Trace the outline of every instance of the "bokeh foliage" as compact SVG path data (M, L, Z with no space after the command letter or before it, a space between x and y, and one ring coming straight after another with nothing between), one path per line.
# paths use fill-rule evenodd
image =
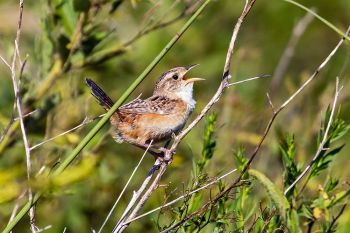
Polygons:
M100 84L113 99L117 98L162 48L193 11L191 7L196 1L102 0L86 1L78 0L26 1L20 49L21 58L28 56L21 84L25 112L37 111L25 120L31 146L76 126L87 117L92 118L103 112L84 85L84 77L88 76ZM266 229L270 231L282 225L291 229L306 229L311 226L324 232L332 232L335 226L329 224L348 198L350 172L346 168L349 164L347 157L350 151L346 131L350 122L349 47L349 43L342 47L313 84L286 109L277 120L274 132L268 136L267 141L253 165L254 171L244 176L245 183L230 196L224 197L212 210L184 225L183 230L201 229L208 232L230 230L245 231L251 228L258 232L263 228L265 222L270 221ZM270 88L271 79L252 82L230 88L214 108L215 115L211 115L189 134L182 143L163 181L168 187L159 189L147 203L144 210L158 206L208 181L213 177L235 167L240 168L246 161L246 157L256 144L270 116L270 112L265 93L269 91L276 106L290 95L305 80L339 40L339 36L319 21L314 20L302 36L283 80L277 88ZM91 123L80 129L51 141L32 151L33 180L30 184L35 190L44 189L44 199L39 202L36 216L38 226L53 225L49 232L62 232L65 226L72 232L87 232L100 226L142 153L130 145L113 143L107 126L98 134L70 168L61 175L48 180L44 178L75 146L95 123ZM134 97L142 93L142 98L151 95L155 81L162 72L173 67L197 63L202 64L191 74L208 79L195 87L196 107L195 114L201 109L219 84L228 43L235 21L245 2L221 0L212 2L198 20L135 92ZM261 74L272 74L290 37L293 27L305 12L283 1L258 1L243 26L233 60L233 81ZM18 121L14 121L0 145L0 227L6 225L17 198L27 187L24 152ZM283 211L288 216L281 216L281 198L277 191L288 187L315 153L329 115L327 108L333 97L336 75L344 86L340 102L342 107L332 128L326 151L303 182L287 196L290 207ZM212 194L207 190L174 207L131 224L129 232L148 229L152 233L196 209ZM17 2L1 0L0 11L4 13L0 22L0 54L9 60L12 54L18 11ZM309 7L315 7L318 14L327 19L344 31L350 22L350 3L346 0L299 1ZM14 95L9 72L5 65L1 65L0 92L0 128L2 133L11 118ZM153 158L149 156L138 172L107 228L111 230L117 218L153 163ZM346 208L339 220L338 232L346 232L350 225L350 211ZM29 232L28 219L23 219L14 232ZM213 193L223 189L225 181L212 188ZM306 182L301 201L297 193ZM163 22L170 24L157 28Z

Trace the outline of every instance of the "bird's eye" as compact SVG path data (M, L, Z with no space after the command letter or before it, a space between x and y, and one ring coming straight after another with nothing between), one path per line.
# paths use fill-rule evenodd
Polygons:
M175 74L171 77L175 80L179 79L178 78L178 75L176 74Z

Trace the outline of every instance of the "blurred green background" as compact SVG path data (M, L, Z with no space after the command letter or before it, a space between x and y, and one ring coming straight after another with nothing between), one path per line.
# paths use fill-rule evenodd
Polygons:
M115 101L152 60L184 23L196 6L196 1L137 0L129 1L90 1L77 1L52 0L48 1L25 1L20 50L21 58L27 60L21 84L25 112L37 111L25 120L29 141L32 146L78 125L87 117L92 118L105 112L91 96L83 78L89 77L99 84ZM53 225L47 232L62 232L66 226L69 232L86 232L99 228L142 154L141 150L126 144L116 144L111 137L108 124L98 133L57 184L51 184L36 207L36 222L39 227ZM215 176L234 167L233 151L243 145L249 154L256 145L271 115L266 96L268 91L276 107L295 91L313 72L339 41L340 36L315 18L307 27L296 46L288 67L276 85L272 86L275 76L230 87L211 111L218 114L216 152L208 167L209 175ZM340 99L341 111L340 115L346 122L350 122L350 89L349 42L346 42L316 79L278 118L253 166L274 181L277 185L283 183L282 170L276 131L288 132L295 135L297 145L297 160L305 165L312 157L316 149L316 136L324 112L332 101L337 75L344 87ZM190 74L207 80L196 84L194 93L197 105L192 117L197 115L213 94L220 82L227 49L233 27L245 1L217 0L211 2L198 19L150 74L133 93L129 101L141 94L143 98L151 95L155 82L162 72L174 67L200 63ZM232 82L263 74L273 75L291 36L294 27L306 12L282 0L262 1L258 0L243 25L239 34L232 64ZM16 199L27 187L25 168L25 155L19 127L15 122L0 145L0 186L9 188L0 207L0 223L1 229L6 225L16 203L24 203L25 199ZM190 179L193 161L198 159L201 155L204 120L182 141L172 164L161 181L165 186L157 190L146 204L143 211L151 209L164 203L165 190L174 190L172 198L179 196ZM32 150L33 177L39 177L38 172L44 169L48 172L73 149L94 125L96 121L76 131L58 138ZM7 61L11 60L18 16L18 2L1 0L0 5L0 53ZM345 32L350 22L350 2L346 0L305 0L299 2L313 8L318 13ZM14 96L10 73L6 65L0 64L0 128L2 133L11 118ZM141 166L114 214L106 229L110 230L154 162L153 156L148 156ZM347 186L350 176L348 155L350 148L348 144L336 158L327 172L333 176L339 177L342 185ZM157 213L131 224L127 232L156 232ZM328 174L324 174L318 179L313 179L307 188L306 193L316 193ZM340 218L339 232L347 232L350 227L350 208ZM142 30L179 17L171 24L137 36ZM30 232L27 216L16 227L14 232ZM33 189L42 187L45 182L33 179Z

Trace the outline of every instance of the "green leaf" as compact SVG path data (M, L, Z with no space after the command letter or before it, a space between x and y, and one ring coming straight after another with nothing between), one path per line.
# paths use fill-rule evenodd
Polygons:
M251 169L250 168L249 173L250 175L255 177L263 186L266 190L270 199L276 206L280 213L280 216L284 219L285 219L287 211L290 208L289 203L285 196L283 194L281 190L269 179L263 174L257 170Z
M326 152L326 151L321 152L320 156L317 159L313 165L312 165L310 173L310 177L314 177L320 174L320 172L328 168L329 165L332 161L335 155L336 155L341 151L344 146L344 144L332 150L327 153Z
M290 214L288 221L288 228L291 233L297 233L302 232L302 230L299 223L299 216L296 210L292 210L289 214Z
M83 159L79 165L73 166L69 168L60 174L52 177L52 181L55 186L61 186L70 184L81 180L91 175L95 166L97 162L97 160L96 156L92 155Z
M239 149L238 150L234 152L234 156L236 168L237 166L239 170L242 171L242 170L246 165L248 161L248 160L245 155L245 151L243 147L239 147Z
M54 0L53 2L55 6L57 15L59 16L65 30L67 36L70 37L71 37L74 31L74 29L78 19L77 13L74 10L72 1L64 0Z
M340 109L331 124L329 128L328 134L324 142L323 149L320 153L318 157L313 164L310 171L310 178L317 176L322 171L328 168L329 165L332 161L335 155L339 154L342 149L344 145L337 147L329 152L329 148L331 148L331 144L343 137L350 129L350 124L344 123L346 122L339 118ZM321 127L318 136L318 148L325 135L326 130L328 126L328 123L330 119L331 111L330 106L328 106L324 118L321 123Z
M333 191L339 183L339 179L330 177L327 181L327 183L326 183L324 188L325 192L327 192L328 193Z
M0 204L7 202L17 197L18 197L19 193L20 193L21 189L20 185L18 183L14 182L15 183L9 183L5 185L2 185L0 191Z
M204 131L203 144L202 154L202 158L201 160L197 162L200 173L203 169L205 165L206 166L209 160L213 157L215 148L216 146L216 141L214 138L215 129L215 125L217 118L217 114L213 113L206 118L206 122Z
M284 188L286 188L290 186L297 178L301 172L300 168L298 168L298 166L295 161L295 143L294 136L289 134L285 135L287 136L280 136L280 147L283 165L284 167L284 175L283 173L284 181ZM288 193L288 197L289 196L294 193L292 191Z

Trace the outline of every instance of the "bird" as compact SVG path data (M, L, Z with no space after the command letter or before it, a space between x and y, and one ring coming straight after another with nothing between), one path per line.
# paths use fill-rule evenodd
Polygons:
M193 97L193 90L194 82L204 80L201 78L187 78L186 74L199 64L183 67L179 67L173 68L163 73L156 82L152 96L142 100L140 96L130 102L119 107L113 114L110 119L111 124L114 129L112 136L117 143L121 143L126 142L148 151L150 153L156 157L163 157L166 150L166 147L171 140L173 136L183 129L189 117L195 108L196 102ZM113 106L114 102L95 82L86 77L85 82L90 89L92 94L98 101L101 106L107 111ZM161 141L168 141L164 147L153 145L153 143L163 142ZM155 149L161 151L158 153L148 148Z

